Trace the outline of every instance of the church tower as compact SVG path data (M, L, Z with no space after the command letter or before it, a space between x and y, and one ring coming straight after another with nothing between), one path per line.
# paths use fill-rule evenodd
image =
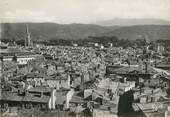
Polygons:
M32 46L33 43L32 42L30 33L28 27L28 25L26 25L26 35L25 42L25 46L29 46L28 47Z

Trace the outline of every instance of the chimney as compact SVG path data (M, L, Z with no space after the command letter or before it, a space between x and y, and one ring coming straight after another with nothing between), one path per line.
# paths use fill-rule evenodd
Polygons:
M165 112L165 117L169 117L170 115L170 106L168 106L166 111Z
M148 69L148 67L147 63L148 64L145 60L144 65L145 73L146 75L148 71L147 67Z
M40 97L43 97L43 91L40 92Z
M125 76L124 78L124 83L128 82L127 81L127 78Z
M28 96L29 94L28 90L25 90L25 96Z
M51 93L51 96L49 102L49 109L55 109L56 95L55 97L56 91L54 88Z

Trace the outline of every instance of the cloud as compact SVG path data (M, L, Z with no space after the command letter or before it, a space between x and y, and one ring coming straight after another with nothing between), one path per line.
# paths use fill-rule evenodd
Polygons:
M107 0L100 3L98 3L98 6L95 11L95 14L101 17L109 18L110 17L127 18L152 18L169 19L170 21L170 15L168 15L168 11L170 10L170 1L164 0L111 0Z
M83 23L94 22L100 20L105 20L115 18L157 18L161 19L170 20L170 13L169 15L170 7L170 0L1 0L0 3L0 15L1 13L0 18L4 20L2 21L21 22L25 21L40 22L47 22L68 23Z
M8 11L3 14L1 19L2 22L55 22L56 20L57 19L53 16L49 16L46 12L42 11L38 11L22 10L18 10L14 11Z

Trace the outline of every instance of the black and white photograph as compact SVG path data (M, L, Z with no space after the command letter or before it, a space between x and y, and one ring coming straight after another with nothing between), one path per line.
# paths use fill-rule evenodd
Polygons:
M170 117L170 0L0 0L0 117Z

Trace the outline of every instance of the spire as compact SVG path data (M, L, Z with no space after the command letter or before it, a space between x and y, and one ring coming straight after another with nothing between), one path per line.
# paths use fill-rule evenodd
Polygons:
M1 45L2 35L2 27L0 22L0 43Z
M32 46L32 43L30 34L27 23L26 25L26 33L25 46Z

